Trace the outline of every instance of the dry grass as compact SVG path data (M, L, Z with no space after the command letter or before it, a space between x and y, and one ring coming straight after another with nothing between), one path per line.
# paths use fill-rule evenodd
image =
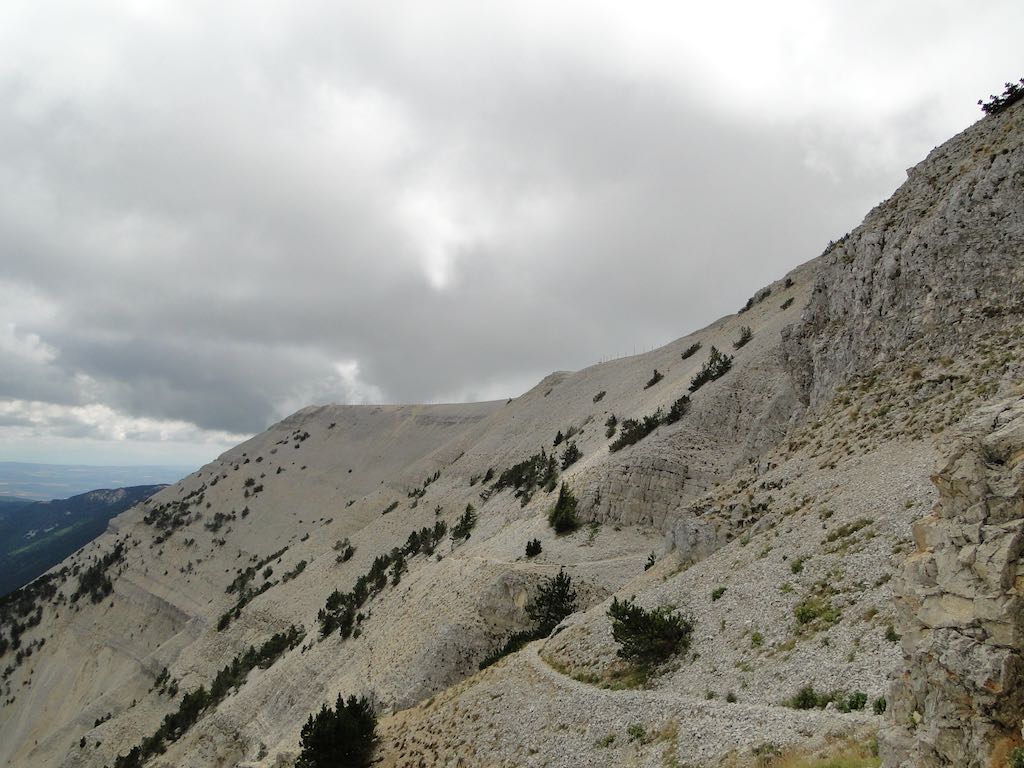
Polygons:
M854 738L832 743L816 750L790 747L780 748L770 744L765 744L744 755L733 755L721 764L721 768L881 768L881 760L877 755L877 742L874 736L866 738Z

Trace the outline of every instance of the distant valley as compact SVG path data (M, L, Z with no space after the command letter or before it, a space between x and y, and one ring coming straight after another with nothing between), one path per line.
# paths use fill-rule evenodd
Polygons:
M63 499L97 489L124 488L132 486L173 484L193 471L196 467L160 466L102 466L43 464L19 462L0 462L0 510L6 509L6 504L19 500L30 501L43 501L55 499Z
M26 584L104 532L110 519L166 487L161 484L112 489L94 490L65 499L49 501L28 501L13 499L0 499L0 597Z

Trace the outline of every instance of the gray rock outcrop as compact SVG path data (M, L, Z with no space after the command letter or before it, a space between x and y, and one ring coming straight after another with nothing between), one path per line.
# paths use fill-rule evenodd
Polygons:
M930 515L914 524L917 552L910 557L895 588L905 662L891 685L887 723L881 737L886 766L992 768L1005 766L1008 754L1021 743L1021 725L1024 714L1024 567L1019 560L1024 543L1024 398L1017 397L983 409L969 426L946 464L933 479L941 497Z

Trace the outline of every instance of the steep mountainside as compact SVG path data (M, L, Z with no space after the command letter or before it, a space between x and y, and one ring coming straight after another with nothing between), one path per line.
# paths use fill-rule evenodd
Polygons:
M1016 434L1003 434L1021 392L1021 286L1024 249L1024 104L983 120L932 152L894 196L824 254L757 292L745 309L656 351L550 377L509 402L428 406L325 406L304 409L114 520L111 531L0 606L5 641L16 633L21 646L4 648L0 760L16 766L112 766L121 754L118 765L289 767L307 715L342 694L369 695L381 716L377 757L386 766L767 765L786 750L866 749L881 726L888 765L952 765L981 749L1003 756L1020 742L1016 573L1021 508ZM631 598L644 607L670 605L696 620L689 651L644 674L618 657L607 612L613 598ZM540 581L564 568L579 591L579 609L546 637L478 672L481 660L528 620L524 608ZM574 491L586 526L557 537L547 523L561 482ZM358 590L371 583L356 616L339 619L334 591ZM712 346L734 358L718 379L690 386L713 357ZM189 720L147 743L165 717L198 701ZM467 540L451 536L469 504L478 518ZM252 646L261 662L229 666ZM651 433L615 451L614 440L647 431ZM536 537L543 551L527 559L523 547ZM980 712L988 719L957 728L954 722ZM970 540L979 554L959 556ZM214 681L227 666L231 684Z
M110 519L162 489L162 484L90 491L65 499L29 503L25 505L0 506L0 597L29 582L102 533Z

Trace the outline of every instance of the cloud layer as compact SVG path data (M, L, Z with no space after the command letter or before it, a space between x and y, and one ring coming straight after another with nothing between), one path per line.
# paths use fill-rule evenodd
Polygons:
M124 461L132 452L201 459L308 402L426 401L492 398L517 394L547 372L666 342L733 310L763 284L815 255L903 181L903 169L980 115L973 102L1020 74L1012 35L1024 19L1019 2L719 4L699 11L678 3L429 3L123 3L13 2L0 9L0 297L0 442L11 453Z

